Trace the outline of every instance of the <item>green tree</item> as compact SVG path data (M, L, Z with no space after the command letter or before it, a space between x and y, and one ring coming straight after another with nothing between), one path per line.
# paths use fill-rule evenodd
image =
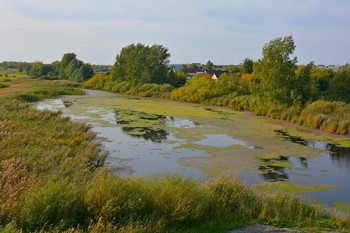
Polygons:
M244 59L243 63L240 69L242 75L247 74L252 74L253 72L253 67L254 63L253 60L252 60L248 58L247 58L245 59Z
M41 69L41 75L48 75L48 73L52 71L52 67L51 64L44 64Z
M120 54L117 55L115 63L111 72L111 76L113 80L122 81L127 81L133 83L134 85L146 83L159 83L157 84L165 83L167 79L168 66L170 54L169 55L168 49L160 45L156 45L148 46L139 43L137 44L132 44L122 49Z
M21 61L18 65L18 70L21 74L24 70L24 65Z
M40 77L42 74L42 69L44 65L41 61L35 61L32 65L32 66L29 72L29 75L33 77Z
M206 64L205 67L207 69L211 69L209 70L213 69L214 65L212 61L211 63L210 59Z
M75 70L75 72L70 78L70 80L78 82L82 82L87 80L93 76L94 72L90 64L83 64L83 65L78 68L80 69Z
M62 58L60 63L59 76L60 79L68 79L68 75L66 73L66 69L71 62L75 59L76 59L76 54L74 53L65 53Z
M328 92L327 90L326 94L326 98L330 100L336 100L341 101L350 102L350 65L348 64L347 64L341 68L336 74L334 78L330 80Z
M185 75L188 71L188 68L186 64L182 64L179 72L183 72Z
M81 61L75 58L76 59L73 59L65 69L65 74L68 79L74 81L74 77L73 77L80 67L83 66L84 63Z
M316 89L317 89L316 83L312 82L311 76L311 72L314 66L313 62L312 62L307 65L299 65L295 71L294 82L294 87L291 91L291 97L293 101L293 105L298 106L302 106L307 102L311 100L316 100L318 97Z
M297 85L294 72L296 68L297 59L296 57L292 58L290 57L293 53L295 49L294 41L292 36L285 36L285 37L277 38L272 40L264 46L262 52L263 58L258 61L255 65L253 75L258 84L254 91L254 93L260 96L264 100L289 105L293 105L296 91L295 90L296 85Z

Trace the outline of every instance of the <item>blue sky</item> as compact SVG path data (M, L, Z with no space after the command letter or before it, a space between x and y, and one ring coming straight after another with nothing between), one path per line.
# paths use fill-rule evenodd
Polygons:
M244 58L260 59L262 47L273 38L292 34L296 44L295 55L300 63L304 64L313 61L317 64L333 64L338 65L350 63L350 0L344 0L200 0L150 0L146 1L134 0L0 0L0 60L31 61L38 60L48 63L60 59L65 52L75 52L80 60L96 64L113 64L116 56L122 48L132 43L161 44L169 49L172 63L187 63L198 62L205 63L210 60L217 64L240 64Z

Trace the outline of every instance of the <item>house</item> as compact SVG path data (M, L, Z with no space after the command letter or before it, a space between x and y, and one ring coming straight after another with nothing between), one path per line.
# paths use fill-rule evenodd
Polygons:
M201 74L206 73L200 68L190 68L187 70L186 77L188 79L189 79L196 75L197 74Z
M204 72L208 74L212 75L212 79L216 81L220 76L221 75L226 72L222 71L223 70L205 70Z

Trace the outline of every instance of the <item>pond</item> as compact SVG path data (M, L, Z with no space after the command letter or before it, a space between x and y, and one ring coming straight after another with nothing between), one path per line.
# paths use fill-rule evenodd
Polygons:
M194 179L210 179L215 177L228 175L237 176L246 181L247 184L259 187L265 184L282 183L290 182L294 185L303 188L302 195L307 198L316 198L325 203L332 204L339 202L350 204L350 187L347 183L350 173L350 157L349 148L338 146L334 143L328 143L322 140L309 140L289 135L280 122L257 116L244 112L236 112L226 108L213 107L155 99L146 99L93 90L86 90L86 96L64 96L58 99L48 99L40 102L35 106L39 109L61 110L65 116L69 116L72 120L85 122L91 125L93 131L97 133L96 140L101 143L102 154L107 154L104 163L112 170L123 176L156 176L162 174L175 174L179 173Z

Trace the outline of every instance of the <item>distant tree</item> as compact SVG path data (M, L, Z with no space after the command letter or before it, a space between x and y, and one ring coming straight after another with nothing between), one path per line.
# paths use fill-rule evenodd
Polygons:
M315 66L313 66L311 73L311 77L312 79L315 83L320 94L320 95L324 95L324 93L328 90L330 81L335 77L335 73L332 69L324 68L318 68Z
M210 70L213 69L214 66L213 61L212 63L209 59L205 66L205 68Z
M19 64L18 62L18 70L21 74L24 70L24 65L21 61Z
M199 68L197 64L191 63L193 64L189 64L188 67L190 69Z
M286 36L282 38L277 38L272 40L264 46L262 52L263 58L258 61L255 65L253 75L258 85L254 93L260 96L264 100L289 105L293 105L296 91L295 89L297 84L295 78L295 73L294 72L296 68L297 59L296 57L292 58L290 57L293 53L295 49L294 41L292 36Z
M32 63L24 63L24 70L26 74L30 74L29 73L32 67Z
M76 79L72 76L77 72L78 72L78 69L82 66L83 66L84 63L81 61L75 58L76 59L71 60L71 61L67 67L65 69L65 74L67 78L68 79L73 81Z
M67 53L65 54L64 54L61 60L60 65L62 69L63 67L63 69L67 67L71 62L72 60L76 59L76 54L74 53Z
M89 64L83 64L80 68L76 70L74 74L71 76L70 80L78 82L82 82L87 80L91 78L93 76L94 72L92 66Z
M329 87L328 91L326 93L326 99L338 101L344 101L350 103L350 64L346 64L348 65L343 66L336 74L334 78L330 80Z
M29 72L29 75L33 77L40 77L42 74L42 69L44 65L41 61L35 61L32 65L32 66Z
M227 72L232 74L236 74L240 72L240 67L236 65L232 65L232 66L225 68L225 72L226 70Z
M182 64L180 70L180 72L182 72L186 74L188 72L188 68L186 64Z
M52 72L52 68L51 64L44 64L41 68L41 76L48 75L49 72Z
M71 62L72 60L76 59L76 54L74 53L65 53L62 58L60 63L59 76L60 79L68 79L68 75L66 73L66 69Z
M291 90L291 97L293 101L293 105L300 106L302 106L309 101L313 101L317 99L318 95L316 89L316 84L312 81L311 76L311 72L314 65L313 62L312 62L307 65L302 65L298 66L296 70L295 69L294 84Z
M252 60L248 58L247 58L245 59L244 59L243 63L240 69L242 75L247 74L252 74L253 72L253 67L254 63L253 60Z
M117 55L115 63L111 72L111 76L113 80L122 81L126 81L130 82L134 84L153 83L159 83L157 84L165 83L167 78L169 59L170 55L167 48L160 45L156 45L148 46L147 46L140 43L136 44L132 44L122 49L120 54Z

